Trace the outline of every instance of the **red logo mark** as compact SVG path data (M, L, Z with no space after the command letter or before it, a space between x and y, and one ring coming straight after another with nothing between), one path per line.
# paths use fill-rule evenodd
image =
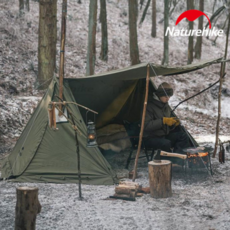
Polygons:
M203 15L206 16L207 20L208 18L209 23L209 27L211 30L211 22L207 15L201 11L193 9L192 10L188 10L184 12L177 18L176 25L182 20L182 19L187 18L188 21L193 21L197 19L198 18Z

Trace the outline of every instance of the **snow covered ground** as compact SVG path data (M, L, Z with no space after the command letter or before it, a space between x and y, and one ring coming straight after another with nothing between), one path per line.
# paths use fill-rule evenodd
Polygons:
M191 173L191 171L186 175L181 167L173 167L172 189L173 193L172 197L164 199L152 199L148 193L142 197L136 198L136 202L128 201L105 199L114 194L115 186L102 186L82 185L83 201L78 200L78 184L50 184L8 183L4 181L0 182L0 222L1 230L9 230L14 229L14 225L16 198L16 186L35 186L39 188L39 200L42 206L41 213L37 215L36 229L39 230L73 230L77 229L88 230L130 230L136 229L161 230L177 229L194 230L200 229L207 230L230 230L230 195L229 191L230 175L229 159L230 155L229 151L226 155L227 160L225 164L221 164L215 159L212 160L212 167L214 175L212 176L204 169ZM139 161L138 173L139 177L135 180L144 187L149 186L148 178L147 163L145 159ZM117 171L123 167L125 158L121 161L122 157L109 156L108 159L113 165ZM125 153L121 153L123 157L125 157Z

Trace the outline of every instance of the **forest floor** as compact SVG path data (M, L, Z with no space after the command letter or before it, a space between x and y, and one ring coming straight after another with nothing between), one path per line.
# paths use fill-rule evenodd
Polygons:
M136 229L139 230L163 230L176 229L195 230L199 229L208 230L230 230L230 195L229 191L230 175L229 152L226 152L226 164L220 164L216 159L212 159L212 167L213 175L205 169L194 170L188 169L187 175L182 167L174 166L172 172L172 197L163 199L155 199L150 197L150 194L145 194L134 202L132 201L112 200L107 198L115 193L115 186L102 186L82 185L82 190L83 200L78 200L78 185L74 184L14 183L3 181L0 182L0 222L1 230L9 230L14 229L14 225L16 198L16 186L35 186L39 188L39 200L42 206L41 213L37 215L36 230L66 230L82 229L95 230L130 230ZM123 152L115 155L108 155L107 159L121 176L128 173L123 169L127 153ZM141 159L138 165L138 178L135 180L144 187L149 186L147 164L146 159ZM131 164L130 169L134 166Z
M39 190L39 199L42 206L42 211L37 217L37 224L36 229L47 230L55 229L59 230L66 229L156 229L189 229L217 230L230 229L230 192L230 153L226 151L226 160L225 164L220 164L216 158L212 160L213 177L204 169L185 174L183 169L179 167L173 167L173 176L172 181L173 197L165 199L154 199L147 194L133 202L105 199L109 196L114 194L114 186L96 186L82 185L83 201L78 201L78 186L74 184L23 184L0 181L0 230L14 229L14 224L17 186L37 186ZM2 160L9 154L23 130L44 92L40 87L37 78L38 70L37 61L39 5L37 1L30 1L30 12L25 12L23 16L19 16L18 5L18 0L0 0L0 7L0 113L0 171ZM95 71L99 73L128 66L130 65L129 50L128 15L127 1L109 0L107 6L109 54L107 63L99 59L101 36L100 24L97 25L97 53ZM177 108L176 113L187 130L193 135L200 145L214 146L216 129L218 84L215 87L181 105ZM69 1L68 5L65 77L80 77L85 76L87 45L88 1L82 1L82 5L74 1ZM157 86L165 80L173 85L175 93L170 102L173 109L180 101L197 93L219 79L220 64L216 64L188 74L163 77L158 77L153 80ZM138 29L138 35L140 58L141 62L152 62L160 65L163 55L163 23L157 23L157 38L152 38L150 34L151 28L151 10L146 14L146 21ZM222 96L222 107L220 129L220 141L230 140L230 79L228 75L230 68L227 63L226 70L227 74L223 85ZM187 38L182 37L177 39L170 38L169 64L175 66L187 65ZM222 57L224 52L225 36L217 39L216 45L212 43L213 38L203 38L202 56L204 60ZM106 156L108 161L117 172L128 173L124 169L124 163L128 153L123 152L119 154ZM138 176L137 181L145 187L149 185L148 178L147 163L144 159L138 163ZM186 8L185 1L181 1L170 18L170 26L174 25L177 18ZM157 1L157 19L163 19L163 1ZM60 24L61 2L58 0L58 42L60 42ZM211 1L205 4L206 13L211 16L212 5ZM180 22L178 28L187 27L186 20ZM224 22L223 18L216 26L221 27ZM59 60L59 45L57 45L57 60ZM220 7L221 1L217 1L216 7ZM194 63L200 61L195 59ZM129 165L131 170L133 165Z

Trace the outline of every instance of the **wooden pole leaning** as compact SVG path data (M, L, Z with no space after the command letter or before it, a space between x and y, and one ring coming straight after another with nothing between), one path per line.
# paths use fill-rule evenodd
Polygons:
M147 105L148 96L149 88L149 65L148 63L147 70L146 85L145 96L143 109L142 118L141 127L139 137L138 148L137 153L135 158L135 162L134 169L133 177L132 181L135 181L137 173L137 168L138 160L140 153L142 142L142 140L144 128L145 117Z
M220 128L219 127L221 116L221 99L222 87L225 74L226 61L221 63L220 78L220 82L218 96L218 112L216 128L216 137L215 146L213 154L212 158L213 157L214 159L217 151L219 136L219 132ZM225 61L227 57L228 47L228 42L230 27L230 11L228 14L229 19L228 20L228 25L226 38L225 51L224 59Z
M64 70L64 64L65 46L66 28L66 24L67 6L67 0L63 0L62 7L62 14L61 31L61 37L60 54L59 72L59 96L62 100L63 98L63 88ZM62 104L60 104L59 107L62 112ZM63 115L62 114L59 110L59 116Z
M17 197L17 201L15 211L16 216L15 217L15 230L35 230L36 226L36 215L41 212L41 207L40 203L38 199L38 188L36 187L17 187L16 189Z

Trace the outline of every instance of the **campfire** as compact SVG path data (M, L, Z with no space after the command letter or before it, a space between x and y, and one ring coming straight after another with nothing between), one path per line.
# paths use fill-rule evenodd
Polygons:
M202 152L200 153L195 153L197 154L191 153L187 153L187 157L189 158L200 157L204 157L208 155L208 152Z
M191 153L188 152L187 155L188 167L191 168L203 168L207 167L211 172L211 165L210 156L209 152L205 152Z

